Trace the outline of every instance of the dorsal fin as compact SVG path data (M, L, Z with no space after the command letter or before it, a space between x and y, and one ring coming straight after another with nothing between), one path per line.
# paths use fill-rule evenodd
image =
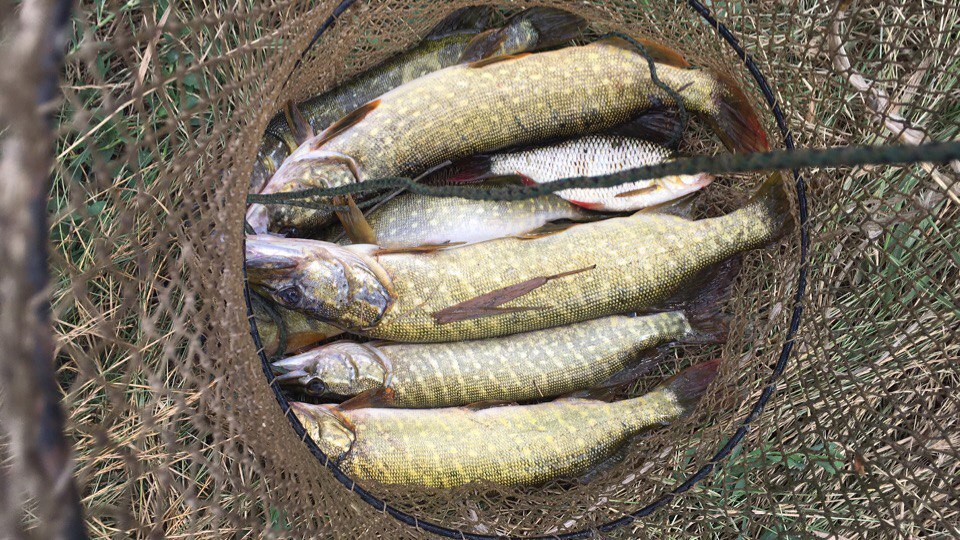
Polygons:
M473 69L480 69L498 63L516 60L529 56L533 53L520 53L522 54L510 55L504 55L481 59L481 60L467 64L468 68Z
M631 38L641 45L650 57L650 58L656 62L679 68L690 68L691 64L677 51L663 44L659 43L643 38ZM641 54L639 49L632 43L621 37L617 36L608 36L594 43L594 45L620 48L637 54Z
M318 140L313 143L313 148L318 149L337 136L360 122L370 113L380 105L380 100L377 99L362 106L335 122L319 135Z

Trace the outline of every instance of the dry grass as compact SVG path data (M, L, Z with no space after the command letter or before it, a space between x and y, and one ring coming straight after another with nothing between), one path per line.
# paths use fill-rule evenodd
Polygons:
M251 61L272 59L267 39L280 16L255 3L179 5L167 15L167 4L115 3L100 0L85 3L69 63L55 185L51 200L54 265L60 272L54 302L60 340L60 370L90 526L94 536L216 536L286 526L290 512L269 502L265 459L233 440L235 433L212 434L203 394L219 381L203 370L196 297L178 273L192 254L170 249L182 233L175 220L198 216L184 201L204 198L180 192L203 189L189 184L191 163L215 159L197 146L223 149L229 136L216 132L217 112L246 108L263 120L271 113L255 109L255 96L231 92L229 75L257 78L230 56L252 43ZM958 212L921 167L809 172L812 207L811 287L796 352L774 401L749 437L718 472L658 520L633 528L636 535L780 537L787 535L848 538L892 535L950 537L959 519L960 437L956 436L960 405L949 389L958 386ZM835 69L825 44L824 2L800 0L784 12L782 2L759 2L744 10L739 2L714 2L755 55L780 95L801 145L879 144L892 137ZM956 138L960 130L960 56L960 10L925 0L921 9L909 5L860 8L843 31L848 55L861 73L880 84L902 115L936 139ZM262 10L260 35L234 20ZM157 183L173 166L185 176L182 184ZM169 26L159 39L151 27L164 16ZM940 170L956 182L956 171Z

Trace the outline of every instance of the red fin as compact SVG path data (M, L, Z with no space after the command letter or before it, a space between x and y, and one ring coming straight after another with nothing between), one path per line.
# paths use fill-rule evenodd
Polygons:
M349 207L349 211L339 211L335 213L341 222L348 237L352 243L359 244L377 244L376 234L357 205L352 195L347 195L333 198L333 203L337 205L345 205Z
M708 122L729 151L743 153L769 151L770 147L766 134L748 98L731 76L719 73L713 73L719 83L719 93L714 96L716 112L708 118Z
M644 49L651 59L659 63L679 68L688 68L692 66L679 52L663 44L655 42L645 38L632 38L644 47ZM610 46L627 50L636 54L641 54L641 51L632 43L620 37L612 36L595 42L596 45L605 46Z
M384 248L378 249L373 252L374 256L397 254L419 254L434 253L449 248L465 245L465 242L448 242L440 244L428 244L419 246L402 248Z
M371 112L377 108L380 104L380 100L378 99L365 104L334 123L325 130L313 144L313 149L318 149L331 140L361 121Z
M372 389L361 393L345 401L339 405L340 410L345 411L367 408L389 408L395 406L396 400L395 390L384 387Z
M568 202L577 206L590 210L598 211L603 210L604 206L602 203L591 202L587 202L568 199Z
M472 69L480 69L492 65L503 62L511 61L520 59L530 55L532 53L522 53L514 55L503 55L486 58L473 62L469 63L468 67Z
M478 318L517 312L543 309L534 307L512 308L500 308L501 305L517 299L539 288L551 281L571 276L594 269L596 265L585 268L551 276L534 278L524 282L499 289L434 313L433 316L439 324L446 324Z
M296 103L292 101L287 101L283 111L286 121L297 144L299 145L314 137L313 129Z
M478 183L489 177L492 164L490 156L477 155L472 157L461 160L434 175L431 179L431 183L442 184L465 184Z
M692 366L664 382L659 388L668 390L673 393L678 402L688 411L694 407L717 376L719 372L720 358Z

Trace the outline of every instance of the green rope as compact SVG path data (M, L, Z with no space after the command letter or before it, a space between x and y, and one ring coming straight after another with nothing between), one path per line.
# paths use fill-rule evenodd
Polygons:
M680 122L676 130L671 137L663 146L671 147L681 139L685 131L689 121L689 114L678 91L677 91L659 79L656 67L657 63L642 44L630 36L619 32L612 32L601 36L600 40L610 37L616 37L622 39L637 48L639 52L647 61L652 82L670 96L678 109L680 118Z
M383 178L331 188L313 188L301 191L266 195L252 194L247 197L250 204L282 205L295 204L314 208L322 205L317 199L382 190L402 188L421 195L443 197L455 197L477 200L500 200L504 201L528 199L572 188L606 188L632 182L678 175L688 175L702 173L722 174L745 173L780 170L797 170L805 168L830 168L869 165L904 165L925 162L944 164L960 158L960 141L926 143L919 145L834 147L836 148L782 150L759 153L691 157L595 177L574 177L534 186L503 186L484 188L473 186L437 186L421 184L409 178Z

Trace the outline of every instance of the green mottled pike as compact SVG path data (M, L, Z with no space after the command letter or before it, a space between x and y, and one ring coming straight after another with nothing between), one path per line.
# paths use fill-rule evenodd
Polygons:
M647 59L622 40L615 39L548 52L497 57L473 63L449 67L400 86L358 109L315 138L306 141L287 159L263 190L264 195L321 187L333 187L385 177L415 177L440 164L516 145L527 145L600 131L623 124L650 108L675 105L672 96L654 82ZM655 64L659 81L676 91L687 108L704 116L732 148L766 148L766 137L745 96L728 79L704 70L693 69L671 51L652 46L648 48L663 62ZM287 206L255 207L248 214L248 220L257 231L293 229L312 229L329 219L329 212Z
M676 419L692 409L716 375L718 363L714 361L694 366L641 397L612 403L587 399L564 399L536 405L495 407L481 410L458 408L424 410L372 409L343 410L333 405L292 404L294 413L321 450L354 480L380 483L445 488L484 482L502 485L537 485L556 478L583 475L612 456L642 430Z
M555 327L615 314L637 312L660 303L684 289L702 272L738 253L758 248L780 237L790 222L789 201L780 174L774 174L744 207L725 216L695 221L668 214L645 213L575 226L556 234L530 240L507 238L425 254L378 254L375 246L341 246L317 241L285 239L261 234L248 237L246 255L250 280L258 290L281 304L350 331L385 340L404 342L441 342L488 338ZM493 304L477 304L476 300L494 298ZM479 311L466 317L465 311Z
M576 392L597 386L636 361L642 351L691 336L695 331L685 313L675 311L637 317L621 316L606 317L567 326L492 339L436 344L414 344L337 342L273 363L279 381L294 382L318 393L318 397L349 397L367 392L363 402L383 407L414 408L449 407L488 401L514 402L536 400Z
M489 201L454 198L429 197L415 194L402 194L369 213L366 218L376 236L377 245L387 248L399 248L452 243L474 243L492 239L523 234L560 220L583 221L598 219L593 214L555 196L546 196L517 201Z
M286 337L286 346L283 351L279 351L280 343L280 331L277 319L262 305L254 304L254 315L264 352L268 357L278 353L287 353L297 351L341 334L342 330L306 316L302 313L277 306L272 306L275 315L285 327Z
M536 8L520 12L502 28L481 32L491 23L492 9L484 7L472 7L457 11L432 30L427 39L414 48L327 92L309 99L297 106L314 133L320 133L333 123L364 104L397 87L425 75L456 64L498 54L510 54L552 46L573 39L585 23L582 18L555 9ZM255 163L250 192L259 192L284 161L300 144L284 113L279 113L268 125Z

